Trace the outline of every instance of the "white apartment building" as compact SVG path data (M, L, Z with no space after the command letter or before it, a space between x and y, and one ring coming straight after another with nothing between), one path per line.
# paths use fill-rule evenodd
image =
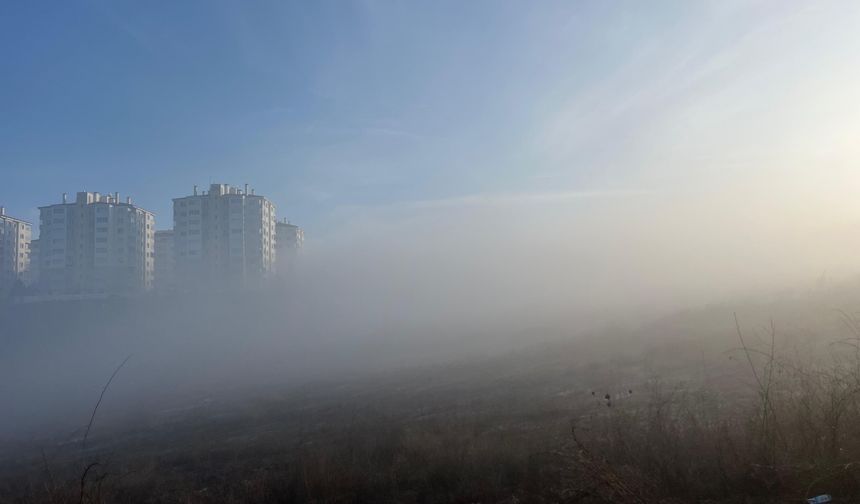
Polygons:
M163 292L175 290L175 269L174 230L163 230L155 232L155 289Z
M196 185L192 195L174 199L174 252L177 283L183 289L220 289L232 287L253 287L272 275L275 269L276 253L275 206L263 196L257 195L245 185L244 190L225 184L211 184L210 189L199 194Z
M103 195L96 192L78 192L74 202L67 202L65 193L62 203L40 207L39 291L43 294L130 294L143 292L152 288L154 273L154 215L150 212L133 205L129 197L124 203L120 202L118 193Z
M294 266L304 242L304 234L301 228L285 220L276 223L276 250L277 270L280 275L284 275L293 270Z
M0 294L8 292L19 280L25 283L30 259L31 223L6 215L5 208L0 206Z

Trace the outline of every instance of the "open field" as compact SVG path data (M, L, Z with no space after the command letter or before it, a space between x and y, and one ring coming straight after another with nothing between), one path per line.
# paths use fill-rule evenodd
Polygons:
M83 429L67 435L6 442L3 448L0 502L697 502L792 501L826 491L844 499L860 496L857 462L860 458L860 360L856 351L857 329L850 315L829 311L834 326L817 326L822 335L813 337L795 328L784 333L766 326L736 331L729 306L679 314L627 334L593 336L536 345L498 357L359 374L346 378L291 387L269 386L186 397L160 409L150 407L95 425L84 447ZM804 313L778 302L762 308L763 312L785 310L807 318L817 307ZM843 342L832 345L824 339L842 334Z

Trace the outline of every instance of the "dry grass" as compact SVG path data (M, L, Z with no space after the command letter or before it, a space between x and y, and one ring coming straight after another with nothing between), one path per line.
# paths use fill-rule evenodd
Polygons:
M719 363L705 366L688 359L683 371L663 373L625 356L608 367L580 357L588 347L554 348L537 356L516 355L504 361L406 372L345 386L318 387L195 410L174 422L159 421L131 432L113 431L92 437L85 458L90 463L81 495L81 467L70 450L54 446L43 453L34 448L1 468L0 502L18 503L127 502L404 502L427 503L460 502L785 502L829 492L842 502L860 501L860 341L860 325L853 317L841 314L849 335L816 356L784 344L774 324L756 336L737 327L737 347L719 356ZM695 348L679 342L672 349L673 355L695 356Z

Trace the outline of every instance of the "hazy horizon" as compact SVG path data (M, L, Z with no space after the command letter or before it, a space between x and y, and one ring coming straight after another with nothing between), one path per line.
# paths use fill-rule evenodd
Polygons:
M0 157L9 190L0 196L9 214L37 223L36 206L58 202L61 192L118 191L156 214L157 229L171 228L171 200L209 182L248 183L275 203L279 216L305 227L311 247L327 255L326 247L367 249L366 256L396 249L408 262L424 260L424 225L450 245L428 260L448 269L492 243L492 250L551 284L557 280L541 268L556 268L570 289L582 265L609 274L596 280L598 291L639 286L671 298L709 300L696 286L708 285L710 293L785 288L826 274L839 279L859 272L852 262L860 204L854 194L860 183L855 139L860 130L852 94L860 83L855 25L860 9L847 3L755 2L621 4L543 2L524 12L512 5L484 3L402 6L357 2L343 7L221 3L200 10L190 5L139 6L95 1L46 9L28 5L9 6L4 17L1 97L5 109Z
M83 502L101 502L109 448L135 445L119 458L143 471L134 484L108 478L105 495L133 501L256 502L561 502L600 486L583 484L596 473L571 427L585 416L597 423L582 436L627 476L627 468L671 502L735 502L784 479L776 496L799 496L838 472L844 495L860 494L850 474L860 445L839 423L860 418L860 323L855 315L860 298L860 4L846 1L577 1L299 2L210 0L168 2L84 1L8 3L0 9L0 203L8 215L31 222L33 239L44 224L41 282L24 267L31 253L26 226L11 220L0 227L0 370L0 445L24 463L0 461L0 490L28 502L59 502L47 456L27 466L36 440L72 461L60 485ZM76 212L38 210L80 190L127 196L149 213L103 200ZM134 355L112 386L98 420L101 446L76 444L108 375L128 355ZM294 225L286 271L276 274L277 230L269 203ZM254 188L179 202L175 215L172 201L215 183ZM41 464L52 481L14 479ZM89 476L76 469L85 459L106 462ZM813 460L817 469L784 477L781 468L798 467ZM173 276L159 284L157 261L166 258ZM543 458L563 444L568 459Z

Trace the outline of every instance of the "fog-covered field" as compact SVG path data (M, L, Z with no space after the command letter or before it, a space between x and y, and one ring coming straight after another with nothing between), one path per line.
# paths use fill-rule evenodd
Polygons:
M159 334L167 320L137 321L126 310L174 313L173 328L184 316L197 317L187 306L173 312L157 300L131 303L122 300L70 307L72 312L97 309L106 314L103 326L86 334L66 324L69 342L37 340L55 321L33 317L29 306L18 310L17 334L30 336L13 344L6 364L41 353L43 360L29 371L4 365L4 402L22 404L3 419L17 428L7 428L2 448L2 500L10 502L63 502L75 500L114 502L282 502L562 502L723 501L788 499L811 492L836 492L844 498L859 494L852 463L860 448L853 424L860 414L856 328L850 306L860 306L860 287L850 282L766 299L750 299L687 310L638 325L594 328L573 334L551 328L535 328L509 336L530 343L487 350L487 340L445 343L457 352L444 354L416 346L379 345L373 353L341 342L342 366L327 365L325 373L314 373L312 343L255 340L256 353L228 338L213 337L205 354L174 340L168 357L156 348L169 345ZM102 387L129 347L135 351L107 390L84 444L83 436ZM218 316L238 320L261 309L259 299ZM112 331L111 316L133 322L125 332ZM47 404L36 405L32 397L51 397ZM130 343L148 333L145 345ZM229 329L241 336L241 322ZM243 380L225 379L241 371Z

